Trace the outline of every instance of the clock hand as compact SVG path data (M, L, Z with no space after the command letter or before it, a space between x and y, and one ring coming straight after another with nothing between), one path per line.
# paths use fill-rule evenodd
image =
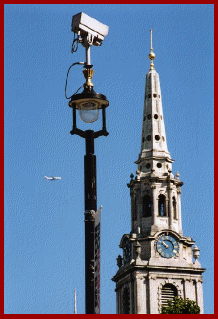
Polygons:
M164 241L162 242L166 249L167 247L168 249L168 246Z

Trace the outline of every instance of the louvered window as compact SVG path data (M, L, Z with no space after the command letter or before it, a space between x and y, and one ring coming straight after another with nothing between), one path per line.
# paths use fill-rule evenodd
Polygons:
M167 284L162 287L161 298L162 307L163 306L168 306L168 301L172 301L174 297L178 296L176 287L171 284Z

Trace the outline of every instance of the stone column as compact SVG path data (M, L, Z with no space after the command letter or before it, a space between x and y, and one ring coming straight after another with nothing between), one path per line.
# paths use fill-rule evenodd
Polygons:
M117 291L116 294L116 314L120 314L119 309L119 291Z
M185 298L190 298L188 299L196 301L195 288L193 282L194 281L190 278L185 278Z
M172 197L172 188L170 184L169 186L169 228L172 229L173 229L173 212Z
M135 288L136 292L135 309L135 314L147 314L147 298L145 280L145 276L143 275L137 274L135 278Z
M134 313L137 314L138 314L138 306L139 308L138 301L139 303L138 298L138 284L137 275L134 274L134 307L135 305Z
M179 210L178 199L178 195L176 198L176 219L178 223L179 226Z
M116 292L116 314L120 314L120 302L119 293L119 289L117 287L117 285L115 290Z
M166 202L165 203L166 207L165 208L166 212L166 216L169 217L169 200L170 199L166 198Z
M150 275L149 278L149 298L150 310L150 314L158 314L158 299L156 283L156 277L152 275Z
M135 288L134 284L135 280L134 281L134 276L132 273L130 276L130 314L135 314Z
M122 314L123 307L122 306L122 292L123 288L120 288L119 291L119 314Z
M181 282L183 289L182 288L182 293L181 298L186 299L186 288L185 279L182 279Z
M153 212L152 217L153 221L153 225L157 225L157 221L158 209L158 203L157 194L157 190L155 185L152 185L151 187L152 191L153 207Z
M200 308L200 314L204 314L203 296L203 289L202 285L203 281L202 279L197 279L195 285L196 283L196 301L198 305Z
M131 206L131 228L133 232L134 230L134 222L133 217L135 213L134 211L135 209L134 204L135 198L134 193L132 189L130 189Z
M179 189L181 188L177 189L177 201L178 213L177 217L178 215L178 226L179 232L182 232L182 226L181 211L181 189Z

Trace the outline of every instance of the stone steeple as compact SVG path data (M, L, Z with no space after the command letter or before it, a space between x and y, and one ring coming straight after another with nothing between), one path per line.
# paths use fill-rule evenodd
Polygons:
M149 56L151 60L150 69L146 76L145 95L144 104L143 121L142 128L141 151L138 161L136 162L138 165L138 170L142 175L147 174L146 175L152 172L157 174L157 175L165 173L172 169L171 163L173 162L167 147L166 135L164 121L162 105L162 100L160 84L159 75L154 68L153 59L155 58L155 54L153 53L152 40L152 29L151 32L151 50Z
M154 67L153 61L155 57L152 44L152 29L151 32L151 49L149 54L150 64L150 69L146 77L145 93L141 147L141 151L137 161L138 167L135 180L132 179L129 185L132 204L132 231L136 231L140 228L142 235L152 234L163 229L170 229L182 234L180 188L183 184L179 179L179 175L174 176L172 173L172 165L173 161L168 150L167 145L165 128L163 115L162 100L159 76Z
M141 149L137 163L138 167L135 178L131 173L131 181L126 185L130 188L131 206L131 230L129 234L124 234L120 242L120 247L123 251L123 258L120 254L117 259L118 270L113 279L116 284L117 306L117 314L160 314L162 307L175 297L188 298L197 302L201 315L203 311L203 301L202 274L205 270L198 261L199 255L199 250L197 246L192 247L195 243L191 237L184 236L182 231L181 204L181 186L184 184L180 181L178 173L172 174L172 160L167 147L166 136L163 115L159 76L154 67L153 61L155 57L152 44L152 31L151 34L150 69L146 77Z

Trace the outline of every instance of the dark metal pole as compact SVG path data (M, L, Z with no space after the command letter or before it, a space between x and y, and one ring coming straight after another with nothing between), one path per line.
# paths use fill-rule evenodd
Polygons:
M95 314L95 298L94 275L94 262L95 254L94 256L95 224L95 213L97 209L97 202L96 179L96 157L94 154L94 131L90 130L85 131L86 147L86 155L84 156L85 186L85 289L85 294L86 314Z

